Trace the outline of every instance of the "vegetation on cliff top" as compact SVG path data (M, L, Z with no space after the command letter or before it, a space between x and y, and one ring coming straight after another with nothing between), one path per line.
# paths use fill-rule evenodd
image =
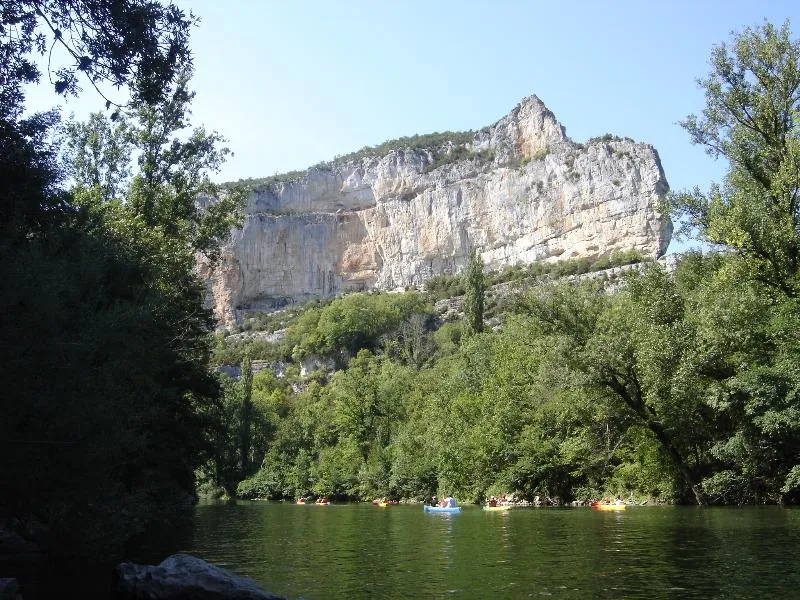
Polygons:
M289 172L261 178L251 178L240 180L236 183L244 185L249 189L260 188L275 184L296 181L304 177L312 170L330 170L337 166L364 159L382 157L394 151L410 150L415 151L429 151L434 159L427 170L432 170L450 162L474 156L484 160L490 160L490 155L486 153L472 152L466 147L474 141L475 131L456 132L446 131L419 135L406 136L384 142L375 146L367 146L348 154L336 156L332 160L320 162L306 170ZM222 184L223 187L233 185L233 182ZM448 159L453 153L457 155Z

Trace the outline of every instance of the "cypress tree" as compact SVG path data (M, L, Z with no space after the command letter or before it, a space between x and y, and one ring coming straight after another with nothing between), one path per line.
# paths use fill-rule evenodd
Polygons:
M483 329L484 302L485 288L485 279L483 269L483 263L476 251L473 247L470 252L467 268L465 272L465 283L464 310L468 331L472 333L480 333Z

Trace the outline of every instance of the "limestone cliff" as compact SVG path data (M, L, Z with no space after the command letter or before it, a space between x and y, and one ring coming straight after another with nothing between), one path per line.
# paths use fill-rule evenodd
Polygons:
M596 256L633 248L648 256L659 256L665 252L672 233L671 222L659 214L659 204L669 188L654 147L607 135L580 145L572 142L554 116L536 96L530 96L493 125L476 132L464 143L452 142L433 148L398 149L379 156L362 156L312 168L293 180L276 181L255 187L248 202L246 219L224 250L222 260L213 271L201 265L201 272L208 282L209 299L222 323L234 321L239 311L269 309L284 304L355 290L419 287L431 275L459 272L465 264L471 245L477 248L488 270L531 261Z

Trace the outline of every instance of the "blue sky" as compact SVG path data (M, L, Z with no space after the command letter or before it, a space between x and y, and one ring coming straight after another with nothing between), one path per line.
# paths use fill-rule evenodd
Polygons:
M670 185L675 191L720 180L726 166L709 158L700 148L692 146L677 121L703 108L703 96L695 80L707 73L711 46L730 39L731 32L762 23L765 18L778 25L790 17L795 38L800 37L800 1L626 2L484 1L324 2L237 0L181 0L177 3L202 19L191 38L196 65L194 122L223 133L235 154L224 167L219 180L259 177L304 168L319 161L400 136L437 131L475 129L496 121L527 95L537 94L577 142L608 132L652 144L658 150ZM102 100L87 91L79 101L70 100L65 109L81 116L102 108ZM38 107L55 102L49 89L29 96Z

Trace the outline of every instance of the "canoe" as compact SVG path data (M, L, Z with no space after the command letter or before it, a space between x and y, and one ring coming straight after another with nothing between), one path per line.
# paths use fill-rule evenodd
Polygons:
M456 513L461 512L461 507L458 506L454 507L443 507L424 505L424 512L449 513Z
M491 511L505 511L509 510L513 507L509 505L493 506L484 505L482 510Z
M612 511L625 510L626 506L625 504L593 504L592 507L593 509L603 511Z

